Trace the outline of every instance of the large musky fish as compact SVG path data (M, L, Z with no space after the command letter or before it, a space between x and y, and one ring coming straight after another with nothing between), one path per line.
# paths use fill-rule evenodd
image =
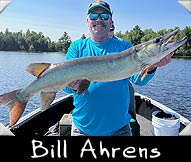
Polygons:
M180 29L177 29L170 33L165 35L146 42L135 46L119 53L108 55L83 58L78 58L73 60L67 61L62 64L36 63L32 63L25 69L32 74L37 77L34 81L22 89L16 90L0 95L0 103L3 104L9 108L9 112L10 118L9 126L13 126L17 122L21 116L30 98L35 94L39 92L41 93L41 109L46 110L55 98L56 92L60 89L65 87L74 80L85 79L89 81L102 82L113 81L123 79L131 76L135 74L143 71L153 64L159 61L167 55L175 50L186 42L187 38L186 36L180 40L172 42L170 41L174 35L178 33Z

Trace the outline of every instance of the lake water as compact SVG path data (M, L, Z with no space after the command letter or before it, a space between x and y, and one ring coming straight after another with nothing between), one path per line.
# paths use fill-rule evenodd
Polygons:
M147 85L142 87L138 86L134 86L137 92L147 96L169 107L178 112L190 120L191 120L191 77L190 73L191 65L191 59L172 59L171 63L164 67L158 68L157 73L151 81ZM9 91L21 88L25 86L35 79L34 76L25 71L26 66L30 64L30 63L39 62L60 63L64 61L65 57L62 53L35 53L13 52L6 52L0 51L0 94L5 93ZM35 94L29 101L25 110L23 116L39 107L39 94ZM7 125L9 121L9 113L7 108L0 104L0 122ZM59 96L65 95L61 89L57 94L56 98L61 97Z

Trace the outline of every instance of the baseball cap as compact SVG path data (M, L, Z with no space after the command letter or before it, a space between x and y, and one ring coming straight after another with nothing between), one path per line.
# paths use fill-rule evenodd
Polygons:
M91 11L99 7L100 8L104 9L105 10L111 15L112 15L112 12L110 8L109 4L103 1L97 1L99 0L95 1L89 4L88 10L88 14L92 12Z

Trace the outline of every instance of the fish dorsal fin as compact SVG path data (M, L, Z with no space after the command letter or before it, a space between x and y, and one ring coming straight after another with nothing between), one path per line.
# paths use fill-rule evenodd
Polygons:
M33 63L31 64L26 67L26 71L37 77L38 77L52 65L49 63Z

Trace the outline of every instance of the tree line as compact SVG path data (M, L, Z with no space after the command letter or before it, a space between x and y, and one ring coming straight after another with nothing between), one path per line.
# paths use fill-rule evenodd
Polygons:
M50 37L45 37L43 33L41 32L38 33L34 31L27 30L25 34L22 30L18 32L10 32L7 28L4 32L0 32L0 51L17 51L38 52L61 52L65 54L67 52L68 48L72 42L71 38L67 32L64 32L62 36L57 40L59 41L51 41ZM174 29L162 29L156 32L151 29L148 29L142 30L137 24L132 30L128 31L128 30L123 33L120 31L115 33L115 36L129 41L133 44L131 45L136 45L157 37L168 33L180 27L174 27ZM180 31L174 38L174 40L180 39L186 36L188 37L188 41L182 46L178 48L175 52L175 57L191 57L191 26L186 26L184 29L180 30ZM84 39L87 37L83 33L80 39Z
M0 51L18 51L37 52L61 52L66 53L68 48L71 43L72 42L70 37L67 32L64 32L57 42L53 41L48 37L45 37L43 33L41 32L38 33L34 31L27 30L26 33L22 32L22 30L18 32L11 32L7 29L6 28L5 32L0 32Z

